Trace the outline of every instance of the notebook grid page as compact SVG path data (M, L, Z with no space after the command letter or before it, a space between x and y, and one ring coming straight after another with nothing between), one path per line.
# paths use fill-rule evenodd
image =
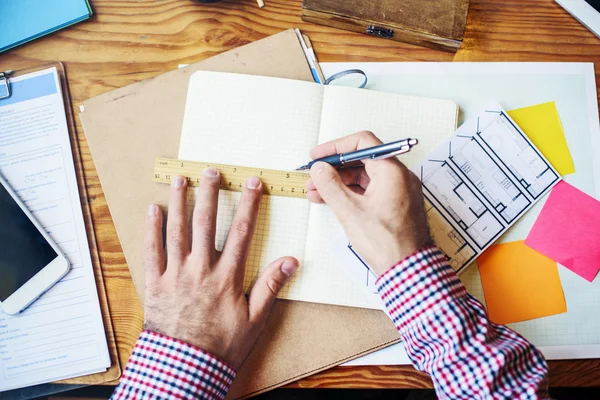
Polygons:
M208 72L195 73L190 80L179 157L183 159L284 170L289 170L306 163L309 150L318 143L368 128L377 132L384 141L399 140L413 132L444 136L453 133L456 122L456 106L453 102L402 97L395 95L356 89L327 87L323 96L323 86L285 80ZM331 254L330 247L341 231L340 225L326 206L311 205L305 200L265 195L261 203L258 223L246 268L245 288L249 289L266 266L278 257L289 255L300 259L301 267L279 297L288 299L371 308L379 308L360 284L352 280ZM241 194L221 190L217 226L217 247L222 249ZM428 147L426 142L418 147ZM424 154L430 149L420 149Z
M280 170L292 170L307 162L308 152L317 143L322 103L322 87L316 84L298 81L233 74L199 71L190 78L189 86L179 152L180 159Z
M384 143L410 137L419 139L419 144L408 153L399 158L409 166L419 161L438 145L440 141L454 132L456 127L457 107L455 103L447 100L426 99L351 88L329 86L325 89L319 139L321 143L363 130L372 130ZM313 283L311 288L313 295L326 302L333 302L337 304L369 308L381 308L380 304L374 301L367 288L348 274L344 274L342 262L332 254L333 242L343 234L341 227L330 208L320 205L311 205L307 235L304 273Z
M244 289L248 294L258 278L270 263L283 256L292 256L298 259L301 267L294 275L290 281L281 291L278 297L287 299L306 300L304 296L306 287L303 268L309 204L306 200L271 196L263 196L260 203L258 218L246 265L244 280ZM222 251L242 193L223 190L219 191L219 207L217 217L217 227L215 243L217 250ZM190 228L198 188L189 191L188 200L188 215L190 219ZM290 217L290 209L297 215Z
M180 147L179 158L183 159L289 171L307 162L309 150L316 145L321 113L322 87L313 83L233 74L203 72L194 73L190 80ZM310 286L303 277L303 264L309 204L306 200L273 196L262 196L259 217L246 267L244 288L248 291L268 264L281 256L293 256L299 259L301 267L280 294L280 298L306 300L298 297L300 292L305 293ZM216 245L221 250L237 209L240 193L220 190ZM195 191L190 191L189 214L191 218L195 197Z

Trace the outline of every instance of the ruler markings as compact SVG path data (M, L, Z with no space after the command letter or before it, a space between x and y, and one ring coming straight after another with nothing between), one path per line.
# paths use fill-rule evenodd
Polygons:
M153 177L154 182L170 184L172 178L178 175L186 177L191 186L198 186L204 169L210 167L217 169L221 175L221 189L235 191L241 191L247 178L254 175L262 180L265 194L288 197L305 198L306 194L305 183L311 176L306 172L282 171L229 165L224 164L190 161L158 157L155 162Z

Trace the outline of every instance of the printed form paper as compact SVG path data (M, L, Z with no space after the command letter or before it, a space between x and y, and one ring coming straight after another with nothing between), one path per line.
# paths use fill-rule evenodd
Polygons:
M111 366L80 201L59 77L55 68L45 70L11 79L13 94L10 98L0 101L0 171L40 223L69 259L72 268L66 276L18 316L8 316L0 311L0 391L8 390L103 371Z

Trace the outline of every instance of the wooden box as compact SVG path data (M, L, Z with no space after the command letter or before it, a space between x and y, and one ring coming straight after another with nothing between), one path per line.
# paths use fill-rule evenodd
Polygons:
M453 52L457 51L461 44L463 39L469 4L469 0L303 0L302 13L302 20L405 42L417 45Z

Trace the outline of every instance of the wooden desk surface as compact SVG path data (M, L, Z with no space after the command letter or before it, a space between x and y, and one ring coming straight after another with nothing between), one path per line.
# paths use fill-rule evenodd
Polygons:
M90 20L0 55L0 70L25 68L47 61L62 61L66 66L75 115L82 101L100 94L175 69L180 63L192 63L289 28L296 27L309 35L320 61L573 61L600 62L600 40L586 29L551 0L472 0L464 42L459 52L455 55L302 22L300 18L301 0L265 0L267 6L260 10L254 0L228 0L210 5L195 4L188 0L165 0L160 2L145 0L90 0L95 14ZM80 123L77 117L78 135L85 163L86 180L122 366L125 365L142 325L142 313ZM432 388L431 379L408 366L335 368L295 383L290 387ZM600 360L551 362L551 386L600 386Z

